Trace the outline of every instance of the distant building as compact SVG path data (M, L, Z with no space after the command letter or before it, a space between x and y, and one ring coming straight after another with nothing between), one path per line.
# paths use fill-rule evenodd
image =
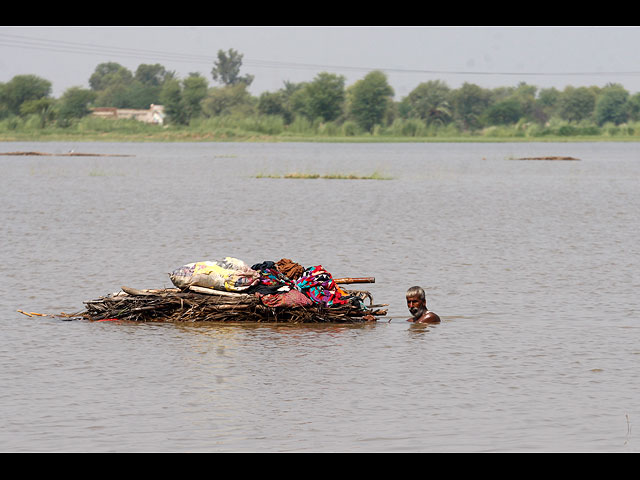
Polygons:
M142 122L162 125L165 117L163 106L151 104L149 109L123 109L112 107L97 107L92 109L92 115L97 117L119 119L123 119L132 118Z

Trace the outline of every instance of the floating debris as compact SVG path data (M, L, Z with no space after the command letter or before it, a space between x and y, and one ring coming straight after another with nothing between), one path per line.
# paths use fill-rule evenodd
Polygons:
M376 321L377 317L387 315L386 304L374 305L371 292L359 290L346 290L338 285L364 283L375 283L375 277L352 277L335 279L321 265L305 268L287 258L276 262L267 261L248 267L242 260L226 257L221 261L205 261L184 265L168 275L177 288L149 289L142 290L124 286L118 292L85 302L86 309L74 316L94 321L116 320L139 322L245 322L298 323L355 323Z
M580 159L569 156L543 156L541 157L527 157L517 158L514 160L551 160L572 161L579 161Z
M116 320L139 322L227 322L312 323L354 323L376 321L377 317L386 315L385 305L375 305L371 303L364 307L351 304L330 307L317 304L271 306L262 302L260 296L245 294L219 295L215 293L203 293L194 289L183 291L177 289L139 290L123 286L120 292L86 302L86 311L76 314L77 317L95 321ZM346 291L351 295L361 298L371 298L369 292L359 291Z
M108 154L86 153L77 152L57 153L53 153L30 151L19 151L17 152L0 152L0 155L7 156L53 156L72 157L70 156L79 157L131 157L134 155L120 154Z

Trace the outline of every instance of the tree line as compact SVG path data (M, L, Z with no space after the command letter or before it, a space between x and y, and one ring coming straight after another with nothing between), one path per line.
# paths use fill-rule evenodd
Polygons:
M204 119L223 117L247 118L254 116L276 117L285 129L300 121L335 126L345 134L374 133L377 129L394 128L397 135L416 136L441 129L452 129L458 132L473 132L492 127L532 125L541 130L555 121L561 123L565 135L598 134L601 127L608 125L618 126L640 121L640 93L631 94L619 84L608 84L603 87L538 88L523 82L513 87L483 88L469 82L454 90L441 80L430 80L420 83L404 98L394 101L394 91L383 71L372 71L350 86L346 85L344 76L326 72L319 73L310 81L297 83L287 82L279 90L254 96L248 90L254 79L253 75L241 75L242 55L233 49L218 52L210 74L216 85L210 86L207 78L199 73L189 73L185 79L159 64L140 64L134 72L115 62L100 63L88 80L89 88L70 87L58 99L51 97L52 83L35 75L19 75L0 85L0 122L15 122L28 117L34 119L41 128L52 125L64 128L90 114L93 107L108 107L146 109L152 104L164 105L168 125L187 126Z

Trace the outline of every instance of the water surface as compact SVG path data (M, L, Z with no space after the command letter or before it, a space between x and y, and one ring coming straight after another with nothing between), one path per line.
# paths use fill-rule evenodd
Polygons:
M640 418L638 292L639 283L637 230L640 223L640 161L637 144L270 144L1 143L0 151L88 152L132 157L0 157L2 170L0 319L3 329L0 353L0 451L31 451L351 451L639 451L639 444L631 425ZM377 302L390 304L388 318L374 324L348 326L190 325L92 323L21 315L17 310L45 313L78 312L86 301L128 285L137 288L171 287L167 273L187 262L234 256L250 264L287 257L306 266L321 264L336 276L374 276L377 283L367 286ZM403 293L416 283L426 288L429 305L444 321L437 326L408 325ZM384 173L391 181L255 178L260 175L293 173ZM513 158L551 155L573 156L581 161L518 161Z

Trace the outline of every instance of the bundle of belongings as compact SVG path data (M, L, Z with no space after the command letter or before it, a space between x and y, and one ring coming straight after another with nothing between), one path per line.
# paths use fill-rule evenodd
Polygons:
M227 257L220 261L202 261L185 265L175 270L169 274L172 282L177 287L184 290L192 286L195 286L233 292L242 292L254 285L259 281L259 273L249 268L243 261L231 257Z
M289 259L283 258L277 262L267 261L249 266L241 260L230 257L217 261L202 261L185 265L168 274L174 285L182 290L190 289L202 292L202 288L255 295L263 305L271 307L292 307L312 305L316 304L327 307L348 305L362 309L366 308L360 296L351 294L338 286L330 273L320 265L305 268Z
M338 284L365 283L375 283L374 277L336 279L319 264L306 268L291 260L284 258L276 262L266 261L250 266L237 258L227 257L217 261L204 261L187 264L176 269L168 275L176 288L150 289L142 290L123 286L121 291L86 302L86 310L75 315L94 321L189 321L224 322L241 321L302 323L307 322L348 322L375 321L377 316L386 315L386 310L378 308L386 305L374 305L370 292L342 289ZM363 304L368 299L368 305Z

